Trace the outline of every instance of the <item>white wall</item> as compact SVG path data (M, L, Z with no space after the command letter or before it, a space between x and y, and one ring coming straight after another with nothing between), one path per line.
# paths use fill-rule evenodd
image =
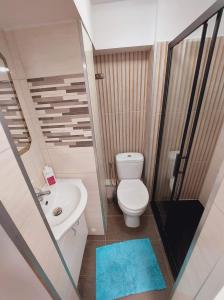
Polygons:
M154 43L155 33L156 11L156 0L127 0L125 1L117 1L92 5L92 21L94 36L94 45L96 49L100 49L117 48L139 46L150 45Z
M86 29L93 43L94 40L94 37L92 21L92 8L91 1L89 0L73 0L75 4L79 14Z
M210 6L216 1L214 0L182 0L158 0L158 4L157 27L157 41L169 41L176 37L179 34Z
M27 300L31 299L36 300L42 299L43 300L50 300L51 298L46 290L27 263L21 255L2 227L0 225L0 243L1 247L0 264L1 265L0 272L0 281L1 299L8 299Z
M92 4L90 0L73 0L79 12L83 22L93 42L96 49L103 49L129 47L149 45L155 43L155 33L157 41L170 41L180 33L211 5L216 1L214 0L187 0L136 0L111 1Z

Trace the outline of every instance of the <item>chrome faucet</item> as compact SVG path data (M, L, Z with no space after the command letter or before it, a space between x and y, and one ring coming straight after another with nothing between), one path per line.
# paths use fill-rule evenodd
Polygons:
M43 191L40 189L36 189L36 195L40 202L43 201L44 197L42 196L49 195L51 194L51 191L50 190L44 191Z

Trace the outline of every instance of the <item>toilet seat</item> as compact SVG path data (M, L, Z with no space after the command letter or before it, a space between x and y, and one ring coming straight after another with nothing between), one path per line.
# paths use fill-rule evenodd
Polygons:
M146 207L148 203L149 199L149 196L148 191L146 187L142 181L138 179L130 179L126 180L121 180L121 181L118 186L117 193L118 201L122 207L123 207L131 212L131 211L135 212L140 211Z

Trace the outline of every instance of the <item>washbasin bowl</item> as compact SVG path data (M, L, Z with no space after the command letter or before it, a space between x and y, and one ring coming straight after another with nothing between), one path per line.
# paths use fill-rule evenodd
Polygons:
M85 187L81 179L57 179L57 183L51 186L45 185L42 188L43 191L48 190L52 191L49 195L45 195L43 201L41 201L41 206L44 213L49 224L56 239L57 240L61 239L64 234L77 222L83 213L85 209L87 202L87 192Z

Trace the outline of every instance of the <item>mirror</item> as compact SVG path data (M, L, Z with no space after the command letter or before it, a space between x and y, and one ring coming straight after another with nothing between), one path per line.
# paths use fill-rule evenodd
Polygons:
M19 153L21 155L29 150L31 143L31 138L18 98L6 60L0 52L0 109L3 116L11 133L13 139Z

